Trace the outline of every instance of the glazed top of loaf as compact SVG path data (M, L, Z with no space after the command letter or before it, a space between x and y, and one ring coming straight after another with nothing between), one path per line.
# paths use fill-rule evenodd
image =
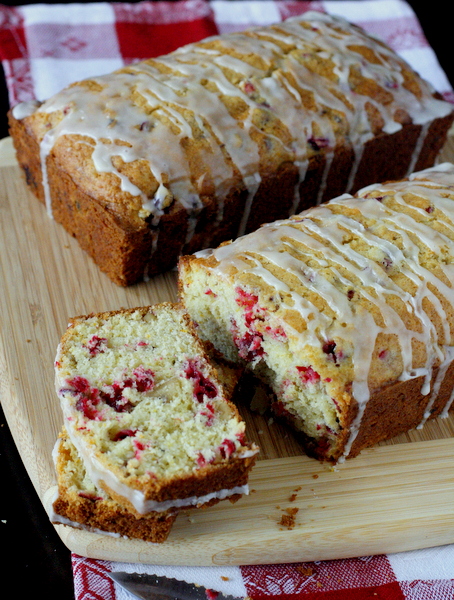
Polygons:
M408 123L423 125L452 112L452 105L434 97L434 90L388 47L342 19L316 12L311 12L272 26L208 38L201 42L183 47L169 55L128 66L108 75L89 79L70 86L46 102L19 105L12 111L15 119L24 119L40 143L44 191L50 208L45 159L51 150L81 189L137 223L148 217L156 224L166 209L183 205L190 215L196 215L206 198L216 197L221 221L224 199L232 189L247 190L250 201L264 176L288 161L297 166L301 182L311 158L323 154L329 164L336 148L342 146L354 150L355 158L350 178L353 182L364 144L379 133L394 133ZM239 234L244 231L251 205L247 203Z
M326 365L325 344L329 341L338 383L351 384L352 394L359 406L358 417L352 429L354 436L371 393L387 384L422 377L422 393L427 396L426 421L454 354L454 164L444 164L412 175L408 180L369 186L359 191L355 198L347 194L288 219L269 224L233 242L197 254L198 261L219 277L244 285L248 283L264 302L277 296L281 298L281 313L293 316L283 322L288 339L294 339L298 352L302 348ZM452 398L444 407L447 414Z

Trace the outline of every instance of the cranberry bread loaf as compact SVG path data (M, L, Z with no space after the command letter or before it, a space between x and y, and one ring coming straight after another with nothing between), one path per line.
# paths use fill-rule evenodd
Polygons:
M228 398L216 370L212 365L186 313L177 305L166 303L157 306L122 310L74 318L61 340L55 363L56 385L64 416L64 425L95 486L103 490L121 506L139 517L151 512L161 512L209 504L247 492L247 479L258 449L246 441L244 423Z
M362 448L422 425L428 419L448 412L453 400L454 368L454 166L448 163L414 174L404 181L366 187L354 197L347 194L291 218L270 224L237 240L180 260L180 295L202 338L210 340L228 359L242 361L271 388L272 408L300 432L309 455L335 462L358 454Z
M76 83L47 101L17 105L10 114L10 131L28 184L58 222L62 224L116 284L128 285L175 266L181 253L191 253L253 230L263 223L285 218L310 206L374 182L405 177L411 171L433 166L453 119L453 109L392 50L344 20L314 11L275 25L211 38L182 48L169 55L125 67L112 74Z
M152 512L139 517L129 511L114 500L102 489L94 485L88 474L83 461L63 429L54 450L54 460L57 472L58 490L50 512L50 520L56 524L62 524L77 528L156 543L164 542L167 538L177 515L177 511Z
M57 490L49 508L49 517L52 522L90 531L157 543L166 541L178 513L176 509L157 512L151 512L139 517L111 498L107 493L92 482L82 459L63 428L54 449L53 456L57 474ZM209 348L211 362L215 368L229 398L235 395L242 370L225 361Z

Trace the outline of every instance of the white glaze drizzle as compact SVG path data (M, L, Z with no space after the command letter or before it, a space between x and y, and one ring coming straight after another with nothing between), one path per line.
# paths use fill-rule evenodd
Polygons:
M430 127L430 121L422 125L420 133L418 137L418 140L413 152L411 161L407 170L407 178L414 170L417 162L424 144L428 132Z
M34 100L30 101L25 101L20 103L13 107L12 112L13 117L18 120L21 120L27 117L32 115L40 106L41 102Z
M421 249L415 240L440 257L453 254L454 234L454 165L445 163L413 175L409 181L369 186L358 192L358 199L346 194L320 207L314 207L293 218L266 225L257 231L212 251L219 264L211 269L220 277L226 277L232 266L258 277L284 295L282 302L300 313L308 329L301 333L292 330L292 336L298 338L298 345L321 349L323 341L335 338L345 340L345 348L351 348L353 369L352 394L358 404L358 414L352 426L343 457L347 456L358 433L370 393L368 381L376 339L379 333L396 335L401 351L402 371L398 379L404 381L423 376L422 392L428 399L421 427L429 417L447 370L454 357L454 346L446 312L439 298L429 285L445 298L449 304L454 305L454 264L448 260L437 263L449 283L444 282L421 263ZM306 297L293 290L267 267L270 263L300 281L305 289L323 298L336 316L329 316ZM407 203L404 197L406 193L425 199L426 203L442 214L442 220L452 238L415 219L428 216L427 211ZM359 210L362 216L376 225L382 224L401 238L401 245L380 237L357 220L336 211L336 207ZM369 310L354 310L344 290L351 286L378 310L384 325L378 324ZM383 254L384 265L356 250L343 240L348 233ZM420 325L419 331L410 330L388 299L393 296L398 297ZM411 281L417 291L407 292L394 282L386 269L391 265ZM416 368L413 363L414 352L412 344L415 339L427 349L425 363ZM424 300L429 301L439 318L444 340L440 338L423 305ZM391 193L398 210L374 197ZM328 265L342 288L328 280L321 270ZM306 266L305 259L318 257L320 269ZM292 256L289 250L296 243L301 260ZM432 371L436 365L439 369L431 390ZM445 406L444 416L453 402L454 394Z
M445 405L440 415L441 418L447 418L449 414L449 412L453 404L454 400L454 388L451 393L450 397L448 401Z
M135 65L114 74L90 79L103 88L101 92L75 86L68 88L37 108L37 112L63 111L63 120L45 135L41 143L41 158L46 204L51 215L51 203L46 168L46 159L58 138L65 135L83 135L93 147L93 161L97 172L112 173L120 178L121 190L142 199L142 216L152 215L152 225L157 226L165 208L162 203L168 195L181 203L191 216L186 241L190 240L197 223L197 216L203 206L200 195L201 179L193 181L182 144L185 139L194 139L194 134L185 111L189 112L203 133L208 148L203 154L204 166L214 182L218 201L218 222L222 221L224 200L232 185L232 164L239 171L247 195L238 235L245 233L254 198L261 181L259 151L250 134L258 129L252 120L257 109L278 117L291 136L291 144L285 145L277 136L266 134L270 142L281 144L298 168L299 175L292 210L298 207L297 191L306 174L309 148L315 144L325 155L325 168L317 201L321 202L336 146L336 136L328 112L335 111L345 116L347 141L352 147L355 157L348 185L350 190L360 162L364 145L373 135L365 109L366 104L373 105L382 118L384 133L396 132L402 127L394 118L396 109L403 106L414 122L424 127L411 165L414 165L425 137L425 124L450 112L451 105L432 97L433 90L428 83L419 81L423 96L418 98L403 86L402 65L392 52L342 19L316 12L307 13L279 24L274 28L258 28L251 34L238 33L210 38L200 45L191 44L167 56ZM112 164L113 158L119 156L126 162L145 160L158 184L158 191L150 198ZM351 68L356 68L390 93L391 101L382 104L351 89L349 78ZM335 82L318 74L299 60L303 52L331 60ZM230 115L219 95L241 99L247 106L246 115L239 121ZM377 60L370 64L350 46L366 46L372 50ZM316 110L302 110L302 99L297 87L310 95L315 103ZM247 56L255 52L264 63L260 68L250 65ZM132 90L143 99L145 108L136 106L129 96ZM19 119L31 113L28 106L14 109ZM226 76L226 70L236 72L238 83L234 85ZM222 48L208 48L206 43L221 40ZM212 81L217 91L209 91L204 80ZM162 120L163 115L178 129L178 133ZM282 52L281 43L292 46L292 51ZM160 71L159 66L170 69L173 75ZM256 101L256 92L264 101ZM302 27L301 22L309 23L310 27ZM275 60L279 66L271 68Z

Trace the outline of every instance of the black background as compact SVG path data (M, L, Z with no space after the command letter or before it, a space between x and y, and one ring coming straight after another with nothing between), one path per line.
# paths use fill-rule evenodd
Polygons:
M62 543L48 519L40 501L26 473L11 436L3 412L0 406L0 471L2 475L2 485L0 493L0 541L3 554L0 564L3 594L10 586L10 596L20 599L33 598L38 595L43 595L48 600L68 600L74 597L70 553ZM412 5L419 19L428 40L454 88L454 61L452 55L452 44L453 30L451 20L439 2L418 2L412 1ZM0 138L8 136L6 118L8 103L6 87L2 71L0 77ZM2 2L6 5L14 5L15 3ZM31 2L19 2L23 5Z

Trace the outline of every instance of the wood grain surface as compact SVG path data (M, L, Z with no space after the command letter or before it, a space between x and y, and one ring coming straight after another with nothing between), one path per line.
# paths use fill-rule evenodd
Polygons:
M262 452L250 478L251 493L235 504L223 502L212 508L180 514L167 541L160 545L94 534L59 525L56 529L67 547L78 554L95 558L156 564L232 565L331 559L414 549L454 542L454 415L429 422L422 430L415 430L363 452L360 456L333 469L303 455L299 443L290 431L267 416L249 412L246 398L241 411L247 423L250 438L260 446ZM10 138L0 141L0 399L17 447L37 493L47 509L55 487L55 477L51 453L62 423L62 417L54 386L53 362L57 345L70 317L93 312L145 305L176 298L176 272L170 272L130 288L120 288L107 279L60 226L47 216L45 209L27 190L16 162ZM443 160L454 159L454 141L450 138L443 152ZM290 529L286 523L293 512L294 524Z

